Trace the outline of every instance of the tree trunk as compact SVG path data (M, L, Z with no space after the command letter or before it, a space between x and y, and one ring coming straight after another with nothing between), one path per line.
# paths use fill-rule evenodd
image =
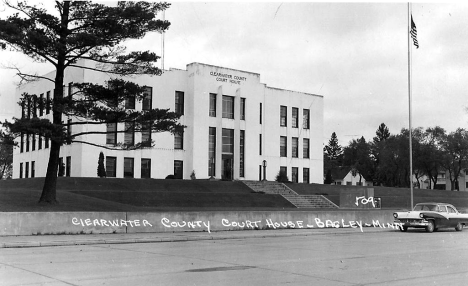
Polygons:
M58 203L56 196L57 173L61 146L63 141L62 134L63 130L57 127L62 126L62 121L63 89L64 75L65 71L67 31L69 12L69 1L65 1L63 4L63 9L61 17L61 23L59 43L57 47L58 52L56 68L55 85L53 103L53 123L56 127L53 134L56 138L52 138L51 143L50 153L47 171L42 193L40 198L39 203L45 203L54 204Z

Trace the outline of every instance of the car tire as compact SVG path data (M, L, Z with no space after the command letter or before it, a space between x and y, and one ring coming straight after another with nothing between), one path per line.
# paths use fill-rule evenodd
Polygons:
M430 220L429 219L428 224L425 229L426 229L426 232L432 233L434 231L435 227L434 221L432 220Z
M462 223L458 223L455 228L456 231L462 231L463 229L463 224Z
M406 232L408 230L408 226L400 226L400 231L402 232Z

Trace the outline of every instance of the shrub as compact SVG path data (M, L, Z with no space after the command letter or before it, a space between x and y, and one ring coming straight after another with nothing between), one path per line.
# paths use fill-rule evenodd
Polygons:
M165 179L175 179L175 176L171 174L172 175L167 175Z
M101 151L99 155L98 164L97 173L98 177L103 178L101 177L106 177L106 171L104 165L104 155L102 151Z
M282 171L279 171L276 177L276 181L279 182L284 183L289 182L288 176L287 176L286 172Z
M193 170L190 176L191 179L194 180L196 179L196 175L194 170Z

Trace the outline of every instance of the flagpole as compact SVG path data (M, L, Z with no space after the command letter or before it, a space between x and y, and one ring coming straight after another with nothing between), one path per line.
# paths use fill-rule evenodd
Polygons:
M410 42L411 20L411 9L409 1L408 4L408 28L407 32L408 44L408 89L409 111L409 150L410 172L410 192L411 202L410 209L413 210L413 184L412 177L413 173L412 158L412 104L411 81L411 47Z

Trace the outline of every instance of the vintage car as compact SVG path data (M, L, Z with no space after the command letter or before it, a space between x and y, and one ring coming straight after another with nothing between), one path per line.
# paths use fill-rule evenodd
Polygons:
M419 228L424 228L428 232L436 231L440 228L447 228L454 227L456 231L462 231L464 226L468 224L468 214L460 214L453 205L444 203L420 203L415 205L412 211L402 212L395 212L393 215L395 219L395 223L399 223L401 231L407 231L408 227Z

